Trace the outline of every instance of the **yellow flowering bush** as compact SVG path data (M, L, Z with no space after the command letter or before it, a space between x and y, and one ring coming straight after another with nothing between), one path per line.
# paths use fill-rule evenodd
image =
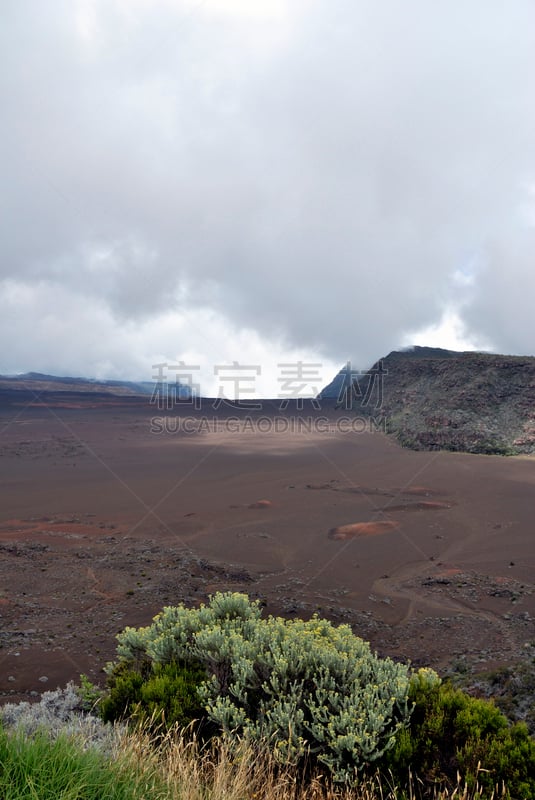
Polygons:
M360 768L375 762L393 746L398 731L408 723L409 667L371 653L369 644L353 634L348 625L336 626L315 616L308 621L261 616L260 604L242 593L217 593L208 604L194 609L182 606L165 608L148 627L139 629L128 628L118 636L118 664L107 666L111 673L121 665L133 666L144 671L169 664L198 665L204 668L206 676L197 689L199 698L209 717L228 738L245 738L269 746L280 761L294 765L307 758L326 766L336 782L350 782Z

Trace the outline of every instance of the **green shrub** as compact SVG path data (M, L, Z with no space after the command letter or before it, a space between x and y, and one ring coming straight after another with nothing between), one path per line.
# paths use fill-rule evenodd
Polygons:
M490 796L497 785L506 787L508 796L525 800L535 800L535 743L523 723L509 724L506 718L491 702L474 698L447 683L441 684L437 679L429 680L429 671L421 671L411 678L409 699L414 705L409 727L399 732L395 745L385 758L381 767L390 769L398 781L403 782L409 770L423 780L431 793L438 786L449 788L457 786L458 773L471 789L478 783Z
M452 675L452 682L475 696L484 697L492 697L496 704L510 721L524 721L527 725L531 735L535 735L535 659L533 655L533 645L531 645L523 658L507 666L503 666L493 670L460 676L456 674Z
M371 652L369 644L354 635L348 625L336 626L314 616L309 622L270 617L262 620L259 603L240 593L219 593L199 609L188 609L183 606L165 608L149 627L137 629L128 628L118 636L118 665L109 665L117 709L133 708L143 694L143 675L176 663L203 667L207 676L197 690L197 695L211 720L229 737L243 737L269 746L281 763L298 764L306 759L326 766L336 782L348 782L354 778L356 770L375 762L394 744L396 735L408 720L407 694L409 686L408 667L378 657Z
M78 694L80 698L80 704L83 711L87 712L91 712L97 707L101 700L103 695L102 689L93 683L86 674L80 674L80 683L77 689Z
M155 664L150 671L144 669L143 673L120 663L111 673L108 679L108 693L101 702L100 710L102 718L107 722L128 718L137 723L158 726L163 723L167 728L175 725L185 727L195 720L200 720L206 714L199 701L197 690L206 675L205 671L197 665L187 666L171 662L165 665Z

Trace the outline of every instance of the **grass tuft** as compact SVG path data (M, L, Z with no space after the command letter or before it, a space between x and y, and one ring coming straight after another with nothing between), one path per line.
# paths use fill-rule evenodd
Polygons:
M295 770L282 768L264 752L260 752L249 744L230 749L220 741L212 740L208 746L201 746L188 731L184 734L175 729L158 736L150 736L140 729L122 734L121 746L114 757L107 756L78 739L65 736L51 738L43 730L29 737L20 730L10 733L0 729L0 797L4 800L418 800L422 797L431 797L417 781L411 781L409 793L403 791L383 780L367 778L351 789L333 786L322 774L311 775L303 784ZM477 786L470 789L460 783L449 792L436 793L433 800L498 800L506 795L499 793L483 793Z

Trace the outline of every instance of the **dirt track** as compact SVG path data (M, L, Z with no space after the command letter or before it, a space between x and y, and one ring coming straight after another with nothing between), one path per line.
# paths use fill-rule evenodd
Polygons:
M535 534L534 530L535 460L406 451L379 433L344 433L333 429L304 433L256 431L241 420L229 427L221 414L218 423L198 433L150 433L152 409L46 408L0 410L0 619L0 693L14 698L56 686L84 672L99 681L103 663L114 656L114 635L126 625L147 624L163 605L198 602L220 588L244 591L265 601L267 612L306 616L316 611L336 621L347 622L383 654L441 667L460 655L487 666L514 659L535 636Z

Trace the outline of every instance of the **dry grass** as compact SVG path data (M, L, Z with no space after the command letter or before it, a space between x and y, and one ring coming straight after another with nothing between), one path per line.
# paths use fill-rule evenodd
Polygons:
M477 790L469 791L460 783L450 792L425 793L423 784L413 780L408 792L404 792L383 779L362 779L351 789L332 786L319 774L302 780L296 771L277 764L267 755L244 743L231 748L223 742L214 740L204 748L187 732L172 731L152 738L144 731L117 730L114 745L106 755L79 731L54 738L42 730L29 737L21 730L7 733L0 728L0 797L4 800L27 800L30 796L42 800L125 800L424 800L496 800L507 797L504 793L483 794Z
M231 749L220 740L202 748L196 739L171 730L156 744L144 733L139 731L125 735L121 752L126 764L134 762L151 783L157 773L167 788L169 800L421 800L423 785L417 780L411 780L411 787L408 794L378 778L362 779L355 788L340 788L328 783L322 775L311 776L304 786L293 769L279 766L265 753L261 753L246 743ZM505 793L496 791L491 797L478 789L470 790L459 781L455 789L435 793L433 800L497 800L507 797Z

